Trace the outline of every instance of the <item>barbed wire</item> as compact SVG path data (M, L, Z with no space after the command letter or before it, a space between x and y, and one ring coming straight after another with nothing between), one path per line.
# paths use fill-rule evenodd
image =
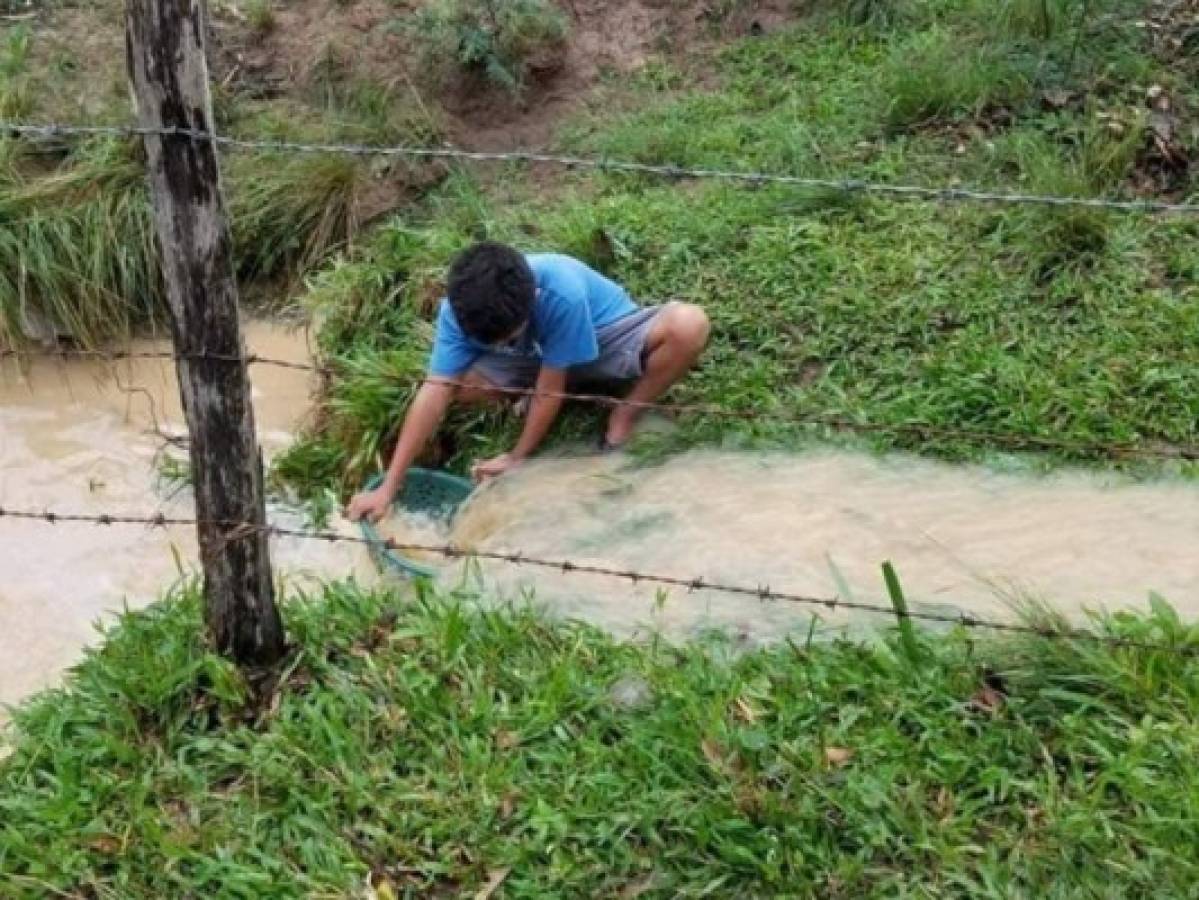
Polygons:
M854 178L834 179L745 170L644 163L602 157L584 157L523 150L503 151L473 151L450 147L394 146L319 143L235 138L197 129L177 127L111 126L52 123L0 122L0 132L18 136L64 137L68 136L157 137L181 137L234 149L280 153L315 153L417 159L438 159L474 162L513 162L688 180L723 180L761 186L771 184L840 192L850 194L872 194L902 199L949 203L969 202L1102 209L1125 212L1199 214L1199 204L993 191L957 186L934 187L880 182Z
M1086 641L1121 648L1165 652L1189 657L1199 654L1199 648L1134 640L1081 629L999 621L981 618L965 612L955 614L913 610L834 597L818 597L774 589L767 585L748 586L713 581L700 577L687 577L625 569L564 559L548 559L517 552L490 551L445 544L397 541L389 537L379 540L327 531L310 531L267 524L225 520L208 520L157 513L149 515L65 512L10 508L0 505L0 519L38 521L50 524L139 525L154 528L178 526L213 526L225 532L226 543L259 534L335 543L346 543L393 551L430 553L450 559L488 560L516 566L528 566L557 571L566 575L591 575L629 581L632 585L645 584L684 589L689 592L706 591L821 608L829 612L842 610L868 613L903 619L1037 636L1049 639Z
M531 151L471 151L448 147L385 146L242 139L187 128L0 122L0 135L53 137L84 136L185 138L237 150L279 153L313 153L545 165L684 180L719 180L758 186L779 185L941 203L969 202L1084 208L1143 213L1199 214L1199 204L989 191L957 186L935 187L846 179L818 178L758 171L644 163L600 157L583 157ZM324 531L309 531L266 524L155 515L64 513L0 507L0 518L101 525L186 526L217 527L228 542L256 534L339 543L351 543L397 551L432 553L450 559L472 558L558 571L564 574L584 574L695 591L707 591L819 607L828 611L847 610L914 620L1032 635L1052 639L1083 640L1118 647L1194 655L1199 648L1144 642L1077 629L985 620L964 612L957 614L904 610L837 597L821 598L759 586L754 587L559 559L545 559L517 552L486 551L441 544L383 541ZM892 432L931 438L970 439L1018 449L1064 450L1111 455L1118 458L1199 459L1199 447L1184 445L1160 447L1114 442L1096 442L912 423L873 423L832 416L735 409L709 404L677 404L635 401L602 395L521 388L487 387L491 393L592 403L610 407L627 406L668 413L696 414L753 421L766 419L859 432ZM165 351L31 350L0 350L0 358L25 356L88 357L104 360L139 359L205 360L338 374L338 368L256 355L180 354ZM431 379L454 387L479 388L477 384L455 379Z
M821 427L858 434L901 434L924 440L953 439L1015 451L1060 451L1115 460L1199 461L1199 445L1185 444L1152 445L1114 441L1094 441L920 423L865 422L841 416L799 413L786 410L735 409L714 404L635 401L609 395L489 385L485 386L460 379L429 376L426 380L458 388L483 390L490 393L519 398L541 397L613 408L622 406L669 415L694 415L753 422L766 419L798 426ZM50 358L81 358L112 362L140 359L161 360L208 360L235 364L266 365L300 371L309 371L330 377L344 374L345 368L274 358L249 352L246 356L208 353L175 353L171 351L115 351L72 348L47 350L0 348L0 359L29 357Z

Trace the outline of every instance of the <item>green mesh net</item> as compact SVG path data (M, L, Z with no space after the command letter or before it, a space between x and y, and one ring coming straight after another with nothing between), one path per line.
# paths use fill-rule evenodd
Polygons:
M472 482L444 472L413 467L407 474L404 486L394 505L405 511L424 514L448 523L474 489ZM409 577L432 577L435 573L433 569L410 560L398 551L386 547L384 538L371 523L362 519L360 526L376 566L384 573L390 572ZM373 489L383 481L383 474L378 474L366 483L366 489Z

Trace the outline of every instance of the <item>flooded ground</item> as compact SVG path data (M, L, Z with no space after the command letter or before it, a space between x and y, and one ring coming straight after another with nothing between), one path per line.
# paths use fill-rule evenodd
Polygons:
M38 360L22 374L11 360L0 367L0 502L9 507L134 514L158 511L183 516L193 513L189 493L158 482L156 458L164 443L152 429L178 434L184 431L173 367L159 359L118 362ZM11 703L56 680L96 635L92 623L127 600L132 607L152 601L179 573L175 552L186 567L196 558L192 528L149 530L135 527L57 526L0 518L0 704ZM282 448L309 404L309 373L259 365L251 369L258 427L266 453ZM277 568L292 581L320 576L339 577L358 560L347 548L300 540L275 541ZM304 333L253 321L246 326L247 344L256 352L293 361L308 359ZM287 525L287 514L274 509L271 519ZM160 349L165 345L142 343L132 349Z
M879 566L887 560L894 562L913 607L1011 619L1015 603L1040 600L1079 620L1086 608L1146 607L1149 591L1163 595L1188 617L1199 615L1199 574L1194 543L1199 531L1199 488L1176 483L1137 484L1112 475L1077 473L1035 478L917 460L823 453L800 456L694 452L650 468L634 468L614 457L537 462L478 493L463 511L451 536L460 545L720 582L888 604ZM710 627L730 629L752 644L808 629L814 611L825 626L877 624L877 616L833 614L809 606L677 589L662 592L651 586L495 563L481 566L487 581L515 597L536 587L538 598L563 614L584 618L623 634L649 627L679 638Z
M552 459L533 463L475 494L449 534L426 521L391 523L396 538L503 551L813 595L886 603L879 567L885 559L895 563L914 607L970 611L981 616L1012 617L1012 602L1042 599L1076 619L1086 607L1145 607L1150 590L1162 594L1189 618L1199 615L1199 570L1193 544L1199 529L1199 488L1178 482L1136 484L1094 472L1032 477L912 460L824 452L795 456L694 452L650 468L635 468L619 457ZM0 501L9 506L102 512L191 514L189 497L158 483L155 461L164 433L182 432L174 372L161 361L42 361L19 377L11 363L0 371ZM13 702L56 680L95 636L93 621L127 601L132 607L152 600L194 556L192 529L152 530L0 520L0 704ZM654 629L679 638L713 627L731 629L750 645L809 630L813 608L704 591L660 590L643 584L506 564L441 565L445 582L482 579L506 598L532 593L555 614L585 619L623 635ZM307 408L312 385L306 372L257 365L252 368L258 427L267 454L285 446ZM276 568L289 580L372 575L360 546L283 539L274 543ZM248 323L247 342L259 354L295 361L308 360L304 334L263 323ZM850 619L818 610L821 628L875 624L870 616ZM270 517L281 524L299 524L277 507ZM333 526L356 534L347 522Z

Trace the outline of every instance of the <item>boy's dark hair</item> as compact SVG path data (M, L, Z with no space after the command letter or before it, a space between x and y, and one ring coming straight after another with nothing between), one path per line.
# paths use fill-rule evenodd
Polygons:
M531 314L536 292L535 277L523 254L504 244L493 242L479 242L461 252L451 265L448 277L448 299L459 326L470 338L485 344L491 344L508 338L527 322Z

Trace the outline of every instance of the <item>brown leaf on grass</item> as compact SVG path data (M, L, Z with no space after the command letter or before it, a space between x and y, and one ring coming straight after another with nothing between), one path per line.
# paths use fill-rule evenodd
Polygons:
M814 358L809 358L804 360L800 366L798 373L798 383L800 387L809 387L821 378L824 374L827 368L825 364L822 360Z
M510 819L515 811L516 801L519 795L515 792L510 791L504 794L499 804L498 813L501 820L506 821Z
M447 858L456 859L465 864L473 865L477 859L477 847L475 851L464 845L454 845L447 850L445 854Z
M701 741L701 750L706 760L714 771L726 777L733 777L744 770L744 761L739 754L712 738L706 738Z
M1075 96L1072 91L1060 89L1046 91L1042 97L1042 102L1045 107L1049 109L1061 109L1068 106Z
M373 900L396 900L397 895L390 881L383 875L378 881L371 886L373 893Z
M1043 807L1035 805L1031 805L1024 808L1028 829L1033 830L1043 827L1048 817L1048 813Z
M760 784L752 783L741 783L734 787L733 794L734 804L738 811L752 820L762 813L766 804L766 792Z
M185 802L179 799L169 799L161 803L161 809L165 816L177 824L187 824L189 821L189 807Z
M854 754L853 750L847 748L832 746L827 746L824 751L824 756L826 764L831 767L841 767L847 764L852 758Z
M382 714L383 721L394 731L401 731L405 729L409 723L409 716L407 711L404 707L391 705L384 706Z
M941 786L938 790L933 803L933 809L940 823L946 823L953 815L955 808L955 801L953 795L945 786Z
M119 855L123 849L123 844L119 838L110 834L95 836L86 843L89 849L111 856Z
M281 707L284 692L280 689L280 685L276 685L272 691L260 718L264 721L276 717Z
M751 724L755 723L759 716L758 712L745 698L739 697L733 703L733 714L736 719L744 723Z
M495 732L494 738L496 747L500 750L507 751L515 748L519 746L521 741L520 735L515 732L504 729L500 729Z
M725 768L724 751L720 744L711 739L706 738L701 741L701 751L708 762L713 768L721 771Z
M989 685L984 685L972 696L967 707L974 711L995 714L1001 709L1005 701L1005 695Z
M360 658L367 656L375 652L388 643L395 629L399 615L392 610L383 614L371 624L364 635L354 642L350 649L351 654Z
M632 900L653 889L657 880L657 873L651 873L627 884L620 890L617 896L621 900Z
M508 876L511 870L511 866L491 870L487 881L474 895L475 900L488 900L501 885Z

